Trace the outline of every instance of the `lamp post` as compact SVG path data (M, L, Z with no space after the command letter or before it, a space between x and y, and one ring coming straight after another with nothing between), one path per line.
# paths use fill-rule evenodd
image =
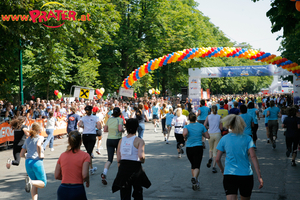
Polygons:
M20 100L22 105L24 104L23 93L23 81L22 66L22 51L21 46L22 48L21 38L20 41L20 55L19 53L20 59L20 66L19 70L20 76Z

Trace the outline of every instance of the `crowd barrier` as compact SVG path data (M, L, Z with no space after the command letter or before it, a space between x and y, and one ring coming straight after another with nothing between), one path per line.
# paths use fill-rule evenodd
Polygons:
M0 125L0 144L4 143L8 141L14 141L14 132L11 127L9 123L5 122L1 124ZM65 134L66 134L67 123L65 121L66 117L57 117L57 125L54 131L54 136ZM45 137L49 136L46 134L46 130L44 126L44 123L47 122L47 119L43 120L38 120L30 119L28 120L27 121L25 125L30 129L28 130L30 130L33 123L36 122L40 123L41 127L42 127L42 131L40 135Z

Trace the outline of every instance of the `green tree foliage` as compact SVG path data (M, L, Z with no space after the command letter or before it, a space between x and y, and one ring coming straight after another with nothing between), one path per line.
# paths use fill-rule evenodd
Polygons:
M53 98L55 88L68 95L71 85L78 85L97 88L104 87L107 92L115 92L129 73L149 60L180 50L196 47L223 46L232 46L231 41L196 8L198 4L193 0L95 0L91 1L81 0L66 1L61 2L64 6L53 4L42 7L44 11L59 9L77 11L77 20L66 21L62 27L53 29L45 27L42 23L15 21L4 22L0 20L0 50L0 98L6 98L10 95L8 91L17 94L18 88L19 49L24 50L24 87L28 99L30 94L44 98ZM150 73L134 84L135 91L141 96L152 87L157 88L163 92L167 90L174 94L180 92L180 87L188 85L188 68L199 67L253 65L257 63L237 59L217 58L198 58L170 64ZM245 90L258 91L268 80L260 77L259 78L213 79L203 79L203 88L210 88L213 92L226 93L241 92ZM1 14L28 14L30 10L39 9L50 0L35 1L31 0L0 1ZM53 26L60 24L56 20L52 19L44 23ZM83 21L87 16L87 12L91 21Z

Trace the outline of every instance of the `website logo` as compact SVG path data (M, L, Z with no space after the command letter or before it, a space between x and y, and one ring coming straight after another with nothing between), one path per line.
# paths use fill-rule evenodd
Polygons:
M31 21L34 23L42 23L45 27L52 28L58 28L65 24L65 21L83 21L81 22L87 21L91 21L89 12L85 15L81 15L77 20L77 13L76 11L68 10L55 10L43 11L42 9L52 5L57 5L61 6L64 8L66 7L62 4L57 2L48 2L43 5L40 9L41 10L35 10L29 11L29 15L1 15L2 21L18 21L20 20L24 22ZM52 25L47 25L47 22L51 20L56 20L57 25L51 26Z
M213 73L208 73L208 76L217 76L217 74Z

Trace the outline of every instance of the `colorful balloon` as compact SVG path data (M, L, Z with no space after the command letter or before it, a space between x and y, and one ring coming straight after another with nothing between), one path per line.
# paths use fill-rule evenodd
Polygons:
M57 95L57 97L59 100L62 96L62 93L60 91Z
M97 90L95 91L97 95L100 94L100 90L99 89L95 89Z
M55 90L54 93L56 96L58 95L59 91L57 90Z

